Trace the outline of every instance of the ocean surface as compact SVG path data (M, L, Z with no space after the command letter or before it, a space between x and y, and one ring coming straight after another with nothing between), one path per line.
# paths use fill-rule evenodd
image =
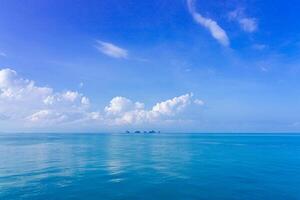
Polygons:
M91 200L96 199L153 200L166 199L175 200L179 199L186 200L193 199L202 200L255 200L300 200L300 135L284 134L278 135L260 134L143 134L27 134L0 134L0 200L13 200L17 199L30 200L40 199L45 200L74 199Z

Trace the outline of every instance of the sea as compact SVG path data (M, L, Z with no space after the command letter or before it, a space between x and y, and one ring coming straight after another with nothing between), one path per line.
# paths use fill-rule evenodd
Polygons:
M94 200L196 200L300 200L300 134L268 134L264 133L232 134L163 133L155 134L131 134L89 133L85 134L59 133L2 133L0 137L0 200L63 200L67 199Z

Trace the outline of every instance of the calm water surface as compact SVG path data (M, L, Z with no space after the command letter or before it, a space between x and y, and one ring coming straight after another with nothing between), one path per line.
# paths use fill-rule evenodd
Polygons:
M130 200L139 199L144 200L151 199L155 200L162 199L205 199L228 200L243 199L250 200L254 199L267 200L300 200L300 135L236 135L220 134L216 135L194 134L156 134L152 135L104 134L0 134L0 200L10 200L15 199L30 200L41 199L45 200L60 199L126 199Z

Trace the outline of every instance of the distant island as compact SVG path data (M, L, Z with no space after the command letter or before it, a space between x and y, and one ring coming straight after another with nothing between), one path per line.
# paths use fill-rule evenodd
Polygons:
M152 134L156 133L160 133L160 131L156 131L152 130L148 131L140 131L138 130L131 132L127 130L126 133L129 133L127 134L132 133L138 134L143 133L148 133Z

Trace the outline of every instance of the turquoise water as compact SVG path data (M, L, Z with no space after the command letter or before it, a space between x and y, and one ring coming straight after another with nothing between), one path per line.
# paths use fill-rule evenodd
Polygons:
M60 199L126 199L130 200L139 199L145 200L152 199L202 199L233 200L237 199L286 200L300 200L300 135L239 135L221 134L217 135L193 134L156 134L152 135L106 134L0 134L0 199L6 200L17 199L41 199L45 200Z

